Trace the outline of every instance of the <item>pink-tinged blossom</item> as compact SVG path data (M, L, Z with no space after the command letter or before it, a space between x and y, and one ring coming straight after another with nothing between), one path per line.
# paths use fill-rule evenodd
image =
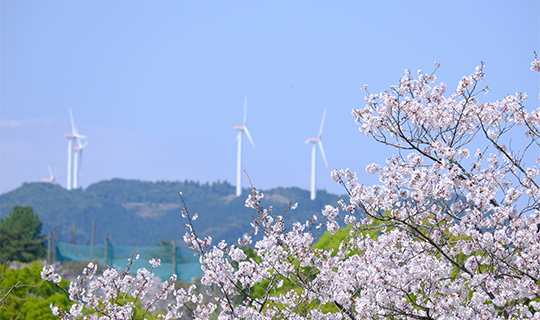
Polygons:
M232 260L238 262L242 260L246 259L246 256L242 249L237 248L233 247L231 249L230 256Z
M366 168L366 172L370 174L374 174L380 171L381 167L379 166L381 165L375 164L374 163L369 165Z
M149 262L153 269L154 268L159 267L161 264L161 259L151 259Z
M339 224L335 221L328 221L327 224L327 228L329 233L333 235L334 234L339 230Z
M50 307L51 310L53 315L58 317L59 315L60 317L60 310L58 306L54 305L51 302Z
M335 208L327 204L322 212L323 216L327 217L328 220L332 221L336 218L339 213L339 212L338 208Z
M75 303L70 307L70 311L69 313L71 317L76 318L80 317L82 314L83 304L79 303Z
M245 205L246 207L254 209L257 208L257 207L260 202L260 200L264 198L264 194L261 193L256 190L254 190L253 195L248 195L248 199L246 200Z
M536 72L540 72L540 61L536 58L533 62L532 60L531 66L531 70Z
M42 279L46 281L51 281L55 284L56 284L60 283L61 279L61 278L58 274L54 272L54 268L53 266L49 266L49 267L44 266L41 272L40 273Z

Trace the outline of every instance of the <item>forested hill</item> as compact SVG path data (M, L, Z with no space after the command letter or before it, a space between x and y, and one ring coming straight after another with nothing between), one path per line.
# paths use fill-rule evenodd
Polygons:
M43 223L43 234L51 233L55 222L59 241L69 242L73 239L74 221L76 221L76 244L90 244L92 224L95 221L95 244L103 243L106 232L111 243L134 246L135 245L147 246L154 245L162 241L171 241L175 236L179 245L183 244L186 220L181 217L182 203L177 191L182 191L190 214L199 213L199 218L193 223L199 236L211 235L215 243L223 239L230 243L235 243L238 238L251 230L250 224L252 220L250 213L255 213L253 209L246 208L245 203L249 190L245 189L240 197L234 197L235 188L226 182L200 184L196 182L149 182L134 180L113 179L92 184L85 189L68 191L56 184L46 183L26 183L16 190L0 195L0 218L6 217L14 206L32 206ZM289 223L293 221L304 222L314 215L321 216L321 211L327 203L336 206L338 200L346 197L319 191L315 201L309 200L309 191L296 188L277 188L262 191L265 195L262 204L265 208L272 205L274 213L282 215L289 202L298 202L298 209L285 213L285 220Z

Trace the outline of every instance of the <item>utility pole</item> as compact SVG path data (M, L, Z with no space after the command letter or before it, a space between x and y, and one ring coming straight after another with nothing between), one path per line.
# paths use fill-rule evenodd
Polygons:
M177 261L176 256L176 240L174 236L172 243L172 250L173 274L177 274L176 269L177 271L176 265Z
M73 225L73 235L71 243L74 244L76 244L76 220L74 220Z

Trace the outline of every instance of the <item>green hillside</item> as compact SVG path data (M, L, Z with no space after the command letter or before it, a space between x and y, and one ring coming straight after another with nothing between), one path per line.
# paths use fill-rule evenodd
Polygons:
M68 191L56 184L44 183L26 183L16 190L0 195L0 218L7 216L14 206L32 206L43 223L43 234L51 233L55 222L60 241L71 242L73 235L73 222L76 221L76 244L90 244L92 222L95 221L95 244L104 243L104 234L108 233L109 241L116 244L148 246L157 244L162 240L170 241L175 236L178 244L182 244L186 220L181 217L182 205L181 200L177 192L182 191L190 214L199 213L199 218L195 223L197 233L202 236L211 235L215 243L224 238L229 244L235 242L238 238L251 230L250 226L252 209L246 208L244 204L249 190L245 190L241 197L234 197L235 188L227 182L217 182L212 184L193 182L170 182L166 181L150 182L135 180L115 179L96 183L83 190ZM287 212L285 216L286 221L305 221L314 215L321 216L321 210L328 204L336 205L338 200L345 197L319 191L315 201L309 200L309 191L296 188L277 188L261 191L266 195L262 202L264 207L273 206L275 214L282 214L290 201L299 203L297 210Z

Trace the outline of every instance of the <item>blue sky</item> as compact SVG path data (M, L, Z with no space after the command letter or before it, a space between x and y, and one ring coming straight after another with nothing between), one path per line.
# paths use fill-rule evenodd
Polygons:
M396 83L406 69L432 71L435 60L442 64L436 76L453 90L462 76L470 74L482 60L486 65L486 82L493 90L483 99L496 100L522 90L529 94L528 109L538 108L539 75L529 70L534 50L540 51L540 1L379 1L100 1L0 1L0 194L15 189L25 182L39 181L48 176L47 165L58 166L57 182L66 187L67 141L63 135L70 131L68 107L72 107L79 133L90 136L90 143L85 150L81 180L83 187L95 182L116 177L154 181L163 180L228 181L235 185L236 150L234 125L242 125L244 92L248 93L248 126L258 150L244 144L243 164L256 187L265 188L296 186L309 189L311 146L302 144L306 139L317 134L324 108L328 107L323 140L330 168L350 168L360 174L360 180L368 184L377 183L376 177L365 174L364 167L371 162L382 163L394 150L376 144L359 132L351 114L351 109L365 106L363 84L368 84L371 92L381 92ZM318 187L336 193L344 193L343 189L332 181L318 153Z

